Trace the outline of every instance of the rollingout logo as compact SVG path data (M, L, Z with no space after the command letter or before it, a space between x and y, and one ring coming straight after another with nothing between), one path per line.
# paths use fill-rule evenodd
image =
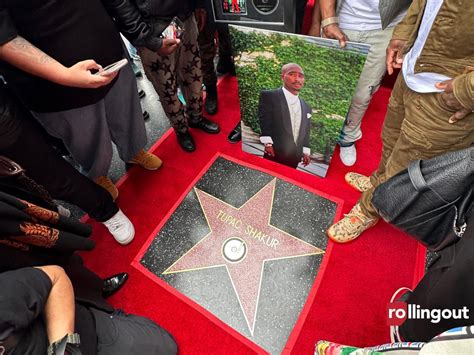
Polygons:
M415 304L408 304L404 302L398 301L387 304L387 324L390 326L398 326L408 319L425 319L430 320L431 323L438 323L444 319L469 319L469 309L465 306L460 309L425 309Z

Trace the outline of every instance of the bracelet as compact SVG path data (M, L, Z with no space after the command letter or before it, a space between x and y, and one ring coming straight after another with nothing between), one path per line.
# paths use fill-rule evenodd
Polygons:
M337 17L329 17L327 18L322 20L321 23L321 28L325 29L324 28L331 24L339 24L339 18Z

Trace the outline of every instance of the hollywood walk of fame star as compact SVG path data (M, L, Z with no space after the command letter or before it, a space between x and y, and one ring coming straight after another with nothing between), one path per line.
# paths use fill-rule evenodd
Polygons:
M196 193L209 227L210 232L162 274L167 274L211 268L222 266L226 268L232 283L250 331L253 336L265 261L283 259L320 254L324 253L322 250L275 227L270 224L276 179L275 178L239 208L234 207L205 192L195 188Z

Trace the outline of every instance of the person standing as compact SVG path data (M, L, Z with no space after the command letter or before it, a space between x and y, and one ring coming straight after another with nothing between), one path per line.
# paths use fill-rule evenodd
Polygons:
M198 129L211 134L216 134L220 132L220 128L217 124L202 116L202 77L198 38L199 31L203 29L206 19L205 5L202 0L187 0L178 2L173 0L147 0L140 2L125 0L103 0L104 4L116 22L120 30L137 49L142 60L146 76L152 83L159 96L164 110L176 134L178 142L182 149L188 152L193 152L196 148L195 143L189 131L189 127ZM176 16L184 28L178 32L178 38L161 38L162 34ZM186 102L186 107L181 103L177 95L177 90L180 85L183 89Z
M386 70L385 65L385 50L390 40L394 27L404 16L411 0L358 0L354 1L344 0L319 0L319 4L315 4L315 10L320 4L322 17L321 26L324 37L338 40L341 47L345 47L347 41L359 42L371 45L363 70L360 77L339 139L340 151L340 158L344 165L351 166L355 164L357 157L355 142L362 138L361 123L373 95L379 88ZM319 36L316 23L311 29L309 35ZM318 18L313 15L313 22L317 22Z
M281 72L283 87L275 90L262 91L259 100L258 116L260 121L261 133L260 141L265 145L264 158L295 168L296 168L302 159L305 166L310 163L310 152L309 143L311 123L311 107L303 100L298 95L304 85L305 79L302 68L298 65L294 63L288 63L283 66Z
M335 242L344 243L356 239L363 232L377 223L379 217L371 201L374 189L380 184L408 167L411 160L428 159L447 152L465 148L474 143L474 47L471 42L474 37L474 29L471 25L474 10L473 6L465 6L457 0L414 0L406 16L394 30L387 51L386 61L388 73L392 74L395 68L401 68L390 99L382 133L383 148L381 161L376 171L369 177L349 172L350 179L345 178L352 186L363 193L359 201L345 217L328 229L327 236Z

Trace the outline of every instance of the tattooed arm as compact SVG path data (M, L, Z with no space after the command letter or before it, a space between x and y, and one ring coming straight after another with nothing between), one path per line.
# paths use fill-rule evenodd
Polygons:
M66 67L48 55L20 36L16 36L12 40L0 45L0 59L5 61L18 68L32 74L62 85L75 87L88 88L97 88L106 85L112 81L116 74L104 76L98 75L93 75L90 70L94 69L99 70L103 68L93 60L87 60L79 62L70 67Z

